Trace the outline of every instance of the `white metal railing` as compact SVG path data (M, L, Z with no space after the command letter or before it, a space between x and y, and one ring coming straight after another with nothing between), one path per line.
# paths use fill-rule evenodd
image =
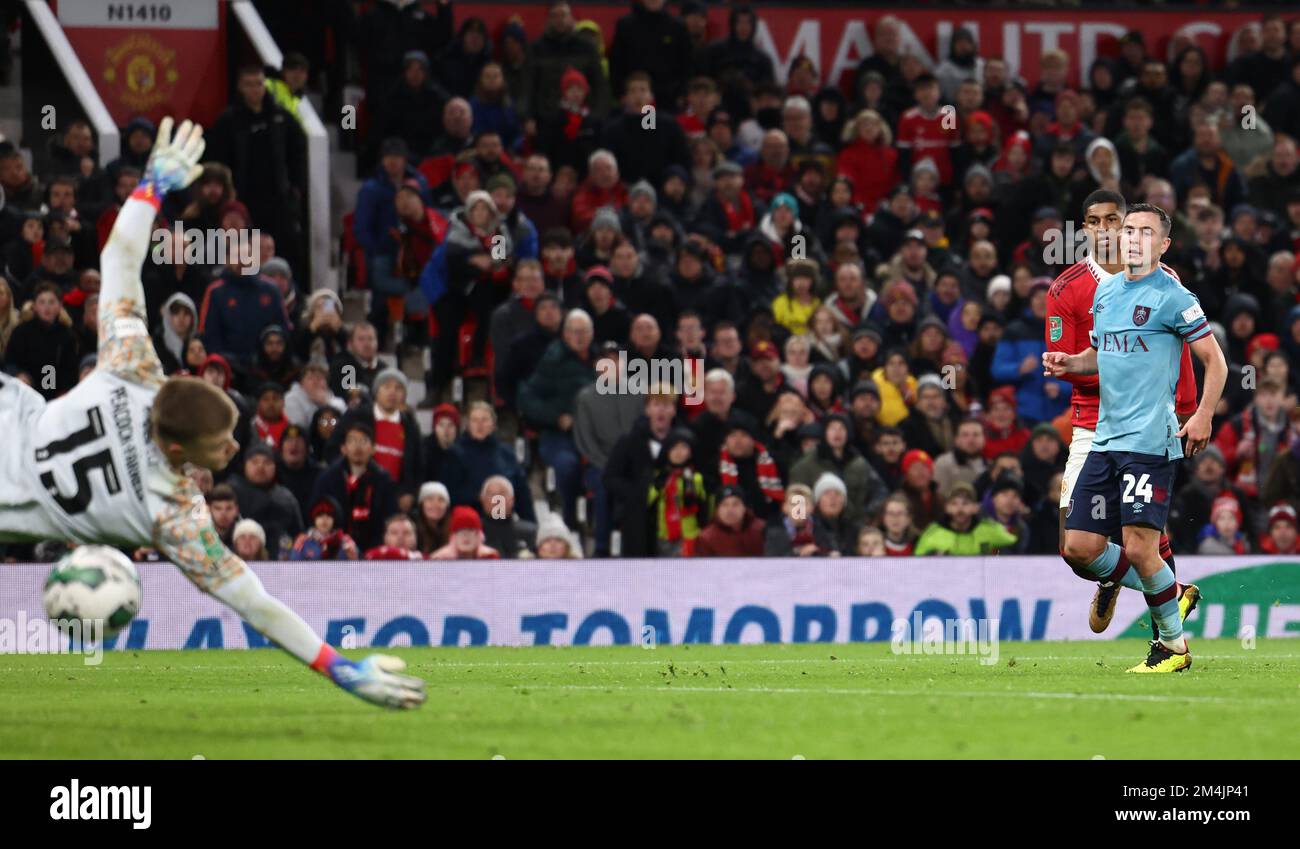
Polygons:
M92 125L98 138L99 163L101 167L118 158L121 144L120 131L68 40L63 29L45 0L25 0L27 9Z
M308 171L308 226L310 259L313 279L311 288L336 288L336 281L330 271L330 256L331 248L330 225L329 138L323 124L309 100L305 97L299 101L298 112L307 141ZM232 0L230 7L250 41L262 64L278 69L282 66L283 54L250 0Z

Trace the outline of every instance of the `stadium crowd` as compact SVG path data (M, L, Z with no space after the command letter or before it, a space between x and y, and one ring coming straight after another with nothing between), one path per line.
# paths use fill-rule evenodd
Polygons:
M261 229L255 254L217 266L147 260L143 275L156 346L168 372L198 375L224 388L239 407L241 455L217 480L197 471L221 537L247 559L925 555L1057 552L1060 478L1070 436L1070 384L1043 377L1047 289L1071 261L1059 238L1079 223L1083 198L1100 187L1163 206L1175 220L1167 262L1202 302L1231 368L1211 448L1181 468L1168 529L1176 553L1296 553L1300 486L1300 158L1300 20L1265 15L1224 68L1191 43L1156 57L1136 30L1072 88L1065 51L1046 51L1038 79L1021 79L961 28L935 68L903 50L898 21L886 15L870 27L875 49L840 86L825 85L815 61L799 55L782 76L754 39L761 9L733 6L724 32L710 32L703 3L635 0L610 35L555 1L540 32L512 20L498 32L442 3L379 0L347 25L365 93L356 149L366 173L344 238L351 284L372 292L369 319L345 323L343 300L329 288L311 288L301 247L303 138L295 117L299 97L320 79L321 52L306 44L275 74L240 68L229 108L211 129L203 177L165 202L159 227ZM98 168L90 125L75 121L58 134L33 174L11 142L0 149L0 363L51 398L69 390L94 362L98 253L151 148L154 126L142 117L125 127L122 158ZM409 399L411 379L380 352L430 350L424 396L433 431L423 434ZM678 361L695 386L656 382L640 393L606 391L626 368ZM473 382L486 382L486 399L464 403Z

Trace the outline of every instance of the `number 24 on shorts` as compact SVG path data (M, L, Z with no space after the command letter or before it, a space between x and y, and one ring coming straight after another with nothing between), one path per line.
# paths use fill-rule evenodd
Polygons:
M1138 479L1133 474L1125 473L1123 477L1124 488L1122 498L1122 503L1131 503L1135 501L1135 495L1139 497L1145 502L1149 503L1153 500L1154 494L1150 479L1150 475L1145 473Z

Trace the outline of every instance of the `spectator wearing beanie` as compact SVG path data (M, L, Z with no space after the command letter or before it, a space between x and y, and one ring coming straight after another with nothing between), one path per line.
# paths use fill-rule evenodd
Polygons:
M359 560L360 556L356 543L340 526L342 508L332 497L324 496L313 504L309 511L308 528L294 542L289 558L294 561L345 560Z
M593 114L588 106L590 86L586 76L576 68L568 67L560 77L560 100L558 110L550 117L539 121L536 149L547 158L552 171L566 166L585 176L588 159L599 146L601 127L601 116Z
M823 473L813 490L813 504L814 508L813 527L814 539L820 553L832 557L847 555L852 556L855 552L860 524L846 517L844 513L847 500L847 490L843 481L832 473Z
M540 524L536 533L535 543L536 559L579 559L582 553L574 547L572 534L562 520L556 514L549 514Z
M1249 554L1251 550L1249 539L1242 531L1244 516L1239 502L1233 496L1226 495L1215 498L1210 513L1210 523L1205 526L1198 535L1197 553L1203 555L1228 556Z
M284 387L289 386L297 380L301 369L290 348L288 334L280 325L270 325L263 329L259 337L258 348L249 375L249 382L253 384L272 382Z
M426 481L442 481L445 476L444 466L448 461L451 450L459 436L461 419L460 411L451 403L441 403L434 408L432 414L432 432L424 439L421 451L423 467L422 478Z
M276 480L277 471L274 452L271 447L263 443L254 443L244 452L242 474L232 475L230 482L236 493L242 517L256 520L265 531L264 538L269 540L277 558L280 552L288 549L303 527L299 505L293 494Z
M941 517L943 510L943 503L938 491L938 485L934 479L934 459L926 452L919 449L911 449L904 453L901 461L902 479L899 489L909 498L913 519L917 527L924 528L931 522Z
M1274 505L1269 513L1266 533L1260 540L1259 549L1261 553L1284 555L1300 554L1300 539L1297 535L1297 513L1289 504L1283 502Z
M425 477L421 454L421 433L414 415L405 405L409 381L401 371L390 368L379 372L373 383L374 402L357 406L343 415L330 443L331 459L338 456L347 429L354 423L367 425L375 435L375 461L397 485L399 509L408 511L414 503L414 496Z
M445 485L437 481L429 481L422 485L419 492L416 506L412 512L412 517L415 524L419 551L427 558L433 551L445 545L450 539L450 520L452 511L449 493Z
M933 457L939 456L952 448L956 434L956 412L949 401L948 390L944 387L942 379L936 374L925 374L917 382L915 405L907 416L899 425L909 446L924 450Z
M267 551L265 531L256 520L244 518L235 524L232 536L234 553L245 561L268 561L272 559Z
M499 553L485 544L482 523L477 511L471 507L462 505L454 508L451 515L450 528L451 538L447 544L433 552L429 559L438 560L492 560L499 559Z
M1013 387L1003 386L990 393L988 400L987 411L984 418L985 432L984 456L986 460L991 460L1007 451L1018 455L1029 440L1030 430L1019 423L1017 416L1017 396Z
M763 555L766 525L764 521L756 517L746 504L744 491L736 486L727 486L719 492L713 518L701 533L695 549L695 557L755 557Z
M373 429L361 422L354 422L346 426L339 425L335 431L343 434L340 456L329 464L318 480L312 496L313 504L325 496L335 499L343 509L340 525L356 542L359 548L366 550L382 543L384 519L398 512L396 486L387 472L374 461L375 446Z

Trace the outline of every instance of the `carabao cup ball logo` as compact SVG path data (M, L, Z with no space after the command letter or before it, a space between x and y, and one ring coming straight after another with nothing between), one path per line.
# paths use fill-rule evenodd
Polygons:
M1150 308L1146 306L1135 306L1133 314L1133 321L1136 326L1143 326L1148 320L1150 313Z

